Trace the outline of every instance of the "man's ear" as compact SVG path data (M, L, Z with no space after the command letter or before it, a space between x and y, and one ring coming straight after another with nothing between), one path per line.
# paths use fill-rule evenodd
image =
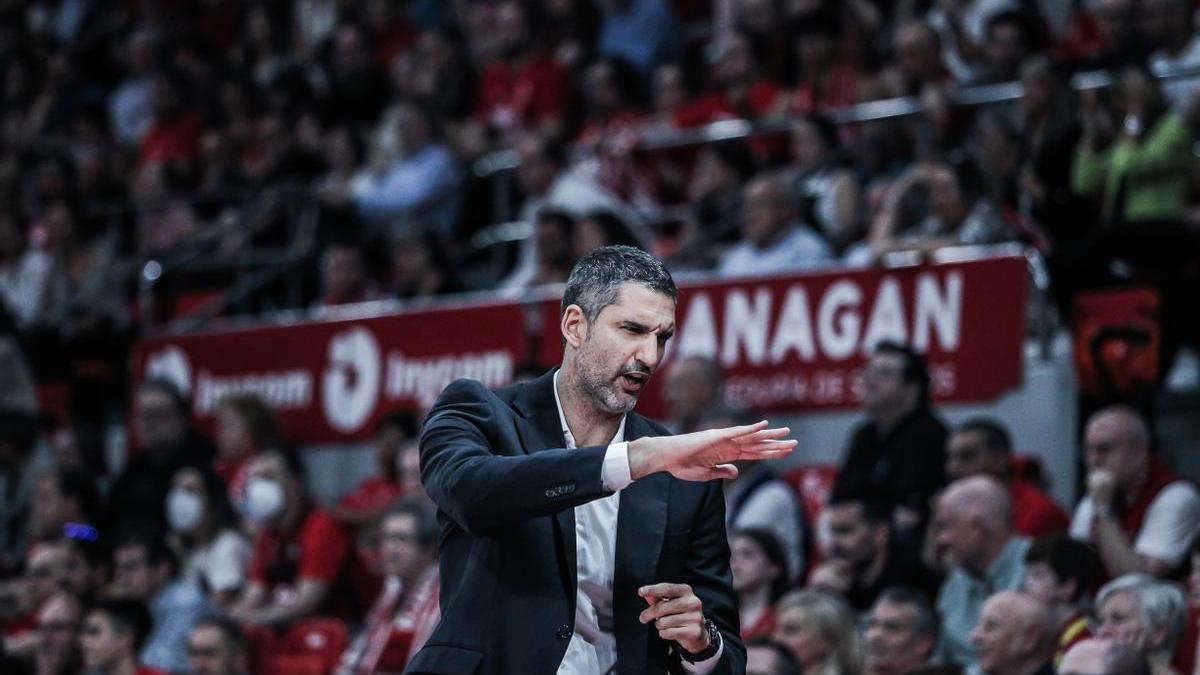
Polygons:
M587 319L582 309L576 303L567 307L562 316L560 323L560 328L565 341L574 349L578 349L587 338L589 327Z

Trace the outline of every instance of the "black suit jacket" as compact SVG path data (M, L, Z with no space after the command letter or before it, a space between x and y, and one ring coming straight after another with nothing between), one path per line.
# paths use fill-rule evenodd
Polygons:
M428 416L421 437L421 475L424 486L438 506L442 621L408 666L407 673L554 674L563 659L574 624L576 589L576 545L573 507L609 495L600 481L606 445L566 450L553 393L553 372L535 381L492 392L474 380L458 380L447 387ZM616 540L613 600L619 674L683 672L677 656L650 626L640 624L637 616L647 606L636 590L643 585L662 582L689 583L723 636L724 652L714 674L744 673L746 652L740 641L736 601L732 591L721 482L692 483L661 473L638 480L621 491ZM632 412L626 420L626 439L669 434L668 430Z

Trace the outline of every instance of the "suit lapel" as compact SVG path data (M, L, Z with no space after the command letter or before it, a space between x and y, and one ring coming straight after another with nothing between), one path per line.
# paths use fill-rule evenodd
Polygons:
M514 405L523 417L517 420L517 427L523 449L529 454L548 449L561 449L566 445L559 418L553 389L555 369L535 380L517 388L514 397ZM569 600L573 616L577 583L577 558L574 508L561 510L554 516L560 559L566 563L560 568L565 588L571 589Z
M646 641L650 630L637 621L637 616L646 606L645 601L636 594L639 587L659 581L656 577L667 521L671 482L668 473L658 473L636 481L620 492L616 541L614 579L614 614L619 663L640 663L645 657ZM640 416L630 413L626 423L626 441L657 434Z

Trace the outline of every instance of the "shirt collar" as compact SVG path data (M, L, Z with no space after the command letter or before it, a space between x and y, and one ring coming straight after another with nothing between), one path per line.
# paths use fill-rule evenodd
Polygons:
M558 416L563 435L567 443L567 448L572 449L578 447L566 421L559 394L557 387L557 381L560 369L555 371L552 381L552 386ZM618 428L610 444L622 442L625 437L625 430L627 414L623 414Z

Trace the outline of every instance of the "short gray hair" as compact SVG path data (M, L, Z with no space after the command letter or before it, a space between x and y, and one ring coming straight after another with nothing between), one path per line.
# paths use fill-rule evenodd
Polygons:
M914 626L915 632L921 636L937 637L940 629L940 624L937 610L927 594L910 586L900 585L894 585L886 588L881 592L876 601L876 605L884 601L912 609L915 621Z
M1169 659L1183 630L1186 619L1186 604L1183 592L1174 584L1160 581L1144 573L1130 573L1117 578L1104 585L1097 595L1096 607L1101 608L1108 599L1119 593L1129 593L1137 600L1141 619L1144 629L1166 628L1164 643L1154 650Z
M611 245L597 248L589 253L576 263L568 279L560 305L560 317L572 303L579 306L589 322L593 322L603 309L617 301L621 285L627 282L634 282L677 301L678 292L672 277L662 262L650 254L637 248L623 245Z

